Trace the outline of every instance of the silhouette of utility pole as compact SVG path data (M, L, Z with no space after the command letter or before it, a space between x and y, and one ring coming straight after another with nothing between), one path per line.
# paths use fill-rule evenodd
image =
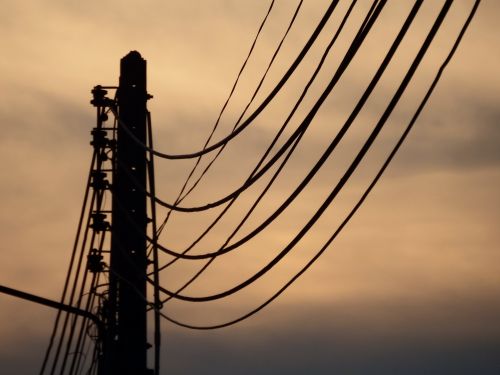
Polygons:
M145 375L151 372L147 368L147 351L148 347L146 326L147 320L146 284L147 258L146 228L147 224L146 199L146 171L147 167L146 150L129 136L129 132L142 143L146 144L146 104L148 97L146 86L146 62L136 50L121 59L119 86L117 93L118 112L120 121L117 130L117 140L114 161L111 243L108 304L106 316L106 331L103 344L103 357L99 371L99 375Z

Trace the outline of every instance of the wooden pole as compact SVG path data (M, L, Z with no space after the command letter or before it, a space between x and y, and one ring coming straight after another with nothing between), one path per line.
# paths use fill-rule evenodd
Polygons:
M147 260L146 227L147 223L146 200L146 150L131 138L124 129L125 126L141 143L146 144L146 103L147 99L146 80L146 62L137 51L133 51L121 59L119 88L117 94L119 119L112 191L113 195L112 210L112 235L111 239L109 307L106 324L108 328L104 345L103 375L147 375L147 338L146 323L147 319L146 284Z

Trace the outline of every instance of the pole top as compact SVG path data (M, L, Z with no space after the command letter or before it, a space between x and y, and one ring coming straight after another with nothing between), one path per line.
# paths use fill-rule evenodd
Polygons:
M146 91L146 60L142 58L141 54L135 50L130 52L120 60L120 89L123 90L128 87L130 88L137 89L144 92Z
M134 59L135 60L144 60L139 52L135 50L132 50L134 51L130 51L126 56L124 56L122 60L126 60L124 59L130 60Z

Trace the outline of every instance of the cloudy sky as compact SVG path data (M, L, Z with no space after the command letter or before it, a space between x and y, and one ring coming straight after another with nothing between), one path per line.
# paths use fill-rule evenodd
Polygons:
M267 309L239 325L216 331L192 331L164 322L162 357L163 374L498 374L500 370L499 276L500 246L500 158L499 97L498 2L484 0L460 47L404 146L360 211L314 266ZM269 5L269 1L212 0L208 1L154 0L140 1L25 1L3 0L0 15L0 86L2 90L0 152L1 163L0 186L0 284L56 299L60 296L79 213L92 150L89 142L96 115L89 103L92 86L117 84L119 59L132 50L138 50L148 62L148 91L155 96L148 104L152 114L156 148L173 154L200 150L228 94ZM262 303L296 273L322 246L366 188L413 114L473 5L473 0L456 1L415 77L369 154L331 207L286 259L261 280L237 295L218 302L198 304L177 302L165 305L165 313L188 324L217 324L237 317ZM221 257L185 294L199 296L225 290L256 272L281 250L316 211L354 157L394 93L444 1L426 1L391 65L337 150L297 200L267 230L234 253ZM239 239L268 217L306 175L349 115L373 75L412 6L411 0L388 3L356 58L320 110L318 115L265 199L235 238ZM200 185L185 202L186 207L213 201L235 190L249 174L293 106L351 2L342 0L329 23L289 83L253 125L234 139ZM54 319L53 310L0 294L0 367L5 374L34 374L39 368ZM230 131L259 81L297 6L297 0L277 0L215 136L218 140ZM328 6L327 0L306 0L251 109L256 108L295 58ZM280 143L295 129L331 78L371 3L360 0L313 86ZM219 210L205 214L175 214L160 242L181 251L201 232ZM217 249L270 179L267 175L244 195L221 223L193 252ZM191 162L157 160L157 195L173 202ZM174 289L200 267L200 263L179 263L161 275L163 284Z

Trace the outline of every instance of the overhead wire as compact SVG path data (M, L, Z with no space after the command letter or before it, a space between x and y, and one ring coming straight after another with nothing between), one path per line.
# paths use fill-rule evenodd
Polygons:
M94 166L97 161L97 152L94 151L90 165L90 169L87 180L84 196L84 201L80 215L77 232L74 243L70 259L67 275L65 281L61 298L61 303L65 303L69 289L71 289L68 305L71 305L73 300L74 288L70 288L70 282L75 266L76 268L76 275L78 275L80 271L82 258L78 253L78 249L85 247L83 246L79 247L80 242L80 238L83 232L84 242L88 233L87 228L83 229L83 222L87 216L87 227L89 222L90 218L86 211L90 192L90 184L92 173ZM48 364L49 359L51 355L56 338L56 336L60 326L62 314L64 314L64 319L63 328L67 325L68 313L58 310L49 342L48 346L46 350L40 371L40 375L44 374ZM94 203L95 195L92 193L89 206L92 207ZM59 344L56 352L60 352L60 346ZM64 334L65 330L63 329L61 336ZM78 276L73 279L77 280ZM58 358L57 354L54 358ZM50 373L54 373L52 369Z
M263 303L253 310L238 318L228 322L220 324L201 326L192 325L181 322L163 313L162 317L174 324L186 328L198 330L209 330L222 328L230 326L240 322L254 315L267 306L277 298L290 286L322 255L344 228L362 205L370 193L378 182L398 151L412 129L415 123L425 106L441 77L445 69L451 60L456 51L478 8L481 0L476 0L451 49L447 56L441 65L435 77L406 128L400 137L392 150L366 190L337 229L316 254L301 270L274 294Z
M86 247L88 234L90 227L91 214L89 213L87 217L87 225L85 229L86 234L82 243L81 249L78 262L77 272L74 278L69 304L73 305L83 263L84 254ZM51 369L51 375L55 374L60 353L66 334L67 325L69 325L70 315L66 314L63 325L62 333L57 347L53 365ZM68 350L71 345L75 331L76 325L76 320L79 318L75 316L72 319L73 321L70 326L69 336L66 339L66 348L65 353L63 356L60 373L62 374L65 368L68 356ZM80 307L82 302L83 293L87 283L88 269L85 267L80 284L80 291L77 298L76 307ZM102 203L102 197L99 192L94 192L93 196L95 198L96 211L99 211ZM96 235L95 231L92 231L90 238L90 246L93 246ZM97 164L99 170L101 162L98 157ZM91 212L94 206L90 205Z
M133 134L123 122L114 108L112 108L112 112L120 125L131 139L147 151L151 151L157 157L168 159L184 159L195 158L213 151L219 148L234 138L250 125L253 121L267 106L282 88L291 76L301 62L312 46L331 16L339 1L340 0L333 0L325 12L325 14L297 57L274 88L252 114L237 128L227 136L213 144L204 148L196 152L184 154L168 154L160 152L156 150L149 150L147 146Z
M259 271L249 278L236 286L225 291L210 295L197 297L182 295L162 287L160 288L162 292L171 297L182 300L192 302L202 302L214 300L226 297L233 294L251 284L261 277L271 269L285 256L291 251L295 245L307 232L319 218L345 183L345 181L341 180L319 209L296 236L275 258ZM377 5L365 28L359 32L355 39L354 45L361 45L364 39L370 30L385 5L386 0L381 0ZM411 20L406 22L402 29L407 29L416 12L413 8L410 16ZM323 102L326 98L327 94L322 96L315 105L317 111ZM344 177L349 177L358 164L353 164ZM417 9L421 4L422 0L416 2L415 6ZM402 30L397 39L401 39L405 32ZM326 93L334 81L332 80L324 94Z
M97 155L94 151L90 165L90 169L88 174L86 186L84 192L84 196L83 203L77 227L77 230L69 263L68 269L60 302L62 303L65 301L67 292L69 287L70 277L73 269L76 256L84 219L86 214L87 203L90 191L90 182L93 168ZM54 342L62 311L58 310L49 342L46 350L44 356L40 371L40 375L43 375L48 362L49 358Z
M356 0L353 0L350 5L333 37L327 46L314 72L303 91L299 99L285 121L284 124L268 149L252 172L250 178L256 173L284 129L292 117L310 88L332 48L343 28L350 14L356 3ZM186 255L188 251L192 249L215 225L230 207L238 196L236 195L205 231L185 250L181 254L168 249L163 246L158 244L157 246L166 253L175 258L159 269L162 270L174 263L178 259L205 259L222 254L231 238L225 241L225 242L218 251L214 252L194 255ZM243 224L264 195L271 186L282 170L301 138L307 128L304 128L304 132L299 133L299 135L294 141L278 168L260 195L239 225L238 228ZM368 13L367 18L370 16L372 8Z
M162 205L170 209L159 228L157 235L160 235L168 221L172 212L196 187L217 159L224 149L225 145L219 149L217 153L196 179L189 189L185 192L187 185L195 171L201 160L202 156L199 156L197 161L188 175L173 205L168 204ZM233 129L237 127L259 91L266 77L288 34L294 23L304 0L300 0L296 8L291 20L274 53L258 85L253 94L236 123ZM205 143L204 148L208 145L231 98L234 92L240 77L250 57L262 29L272 8L273 1L254 39L252 46L232 88L231 92L219 114L213 130ZM151 125L151 116L148 111L148 120ZM156 196L152 196L155 201L159 201ZM151 197L148 191L145 192ZM152 154L151 159L155 156Z
M258 39L265 24L274 6L275 0L272 0L265 16L260 25L247 55L239 71L228 96L218 115L212 130L204 144L203 148L206 148L210 142L214 134L217 129L221 119L234 93L243 72L253 52ZM200 155L187 177L175 201L175 205L184 198L182 196L190 180L198 166L203 156L204 155ZM196 185L201 180L202 176L200 176L195 184ZM194 188L191 187L186 195ZM151 161L154 156L151 152ZM202 174L206 173L208 166ZM152 145L148 146L153 149Z
M286 255L318 219L330 204L363 159L406 89L452 4L454 0L446 0L440 13L401 84L372 132L354 160L342 178L308 223L277 257L248 280L229 290L209 296L197 297L184 296L161 287L162 292L174 298L195 302L208 301L225 297L238 291L251 284L269 270ZM378 181L406 138L429 98L441 76L456 50L481 1L477 0L452 49L440 68L430 87L400 139L367 189L355 206L330 238L320 250L298 273L270 298L254 310L235 320L222 324L210 326L195 326L180 322L162 313L161 316L175 324L188 328L197 329L212 329L226 327L241 321L255 314L269 304L281 294L317 260L342 230L359 208ZM61 301L66 301L69 288L69 282L73 277L74 283L69 296L70 304L73 304L75 290L80 279L80 271L83 253L87 239L90 214L87 218L87 229L81 232L90 188L90 174L89 174L82 211ZM81 358L76 358L74 353L79 353L83 347L80 343L80 335L77 341L76 349L71 352L72 338L75 333L75 328L70 328L69 337L61 368L62 374L70 355L74 356L70 370L73 374L74 367L79 372ZM58 311L52 334L45 355L40 374L44 373L50 358L55 338L60 327L61 311ZM68 316L67 312L54 359L51 374L55 371L59 358L61 346L66 336L66 324ZM292 151L285 156L285 161L278 167L281 169L304 133L299 133L290 145ZM86 272L80 282L80 293L77 299L79 307L82 301L86 277ZM97 371L95 366L98 354L97 348L94 346L94 354L89 373ZM221 253L216 252L208 253L212 258L209 262L235 244L220 249ZM370 18L362 27L368 32L375 21ZM374 14L375 19L387 0L381 0ZM82 232L84 238L80 256L76 254ZM151 165L154 151L150 138L149 148ZM154 306L156 317L159 317L156 291ZM227 245L242 225L240 224L223 246ZM87 309L94 303L90 300L95 295L87 297ZM94 152L91 167L91 172L95 161L96 153ZM415 2L414 8L420 6L422 0ZM152 195L154 198L154 179L149 179L153 181ZM255 205L267 190L267 187L256 202ZM77 326L75 317L72 327ZM104 234L101 238L101 247L104 240ZM153 282L159 287L159 281ZM95 203L90 203L91 210ZM278 175L274 174L272 181ZM92 194L91 202L95 199ZM158 272L158 265L154 268ZM249 215L255 206L252 206ZM244 221L249 217L245 216Z
M95 190L90 195L90 189L95 171L101 170L103 161L107 159L102 150L95 146L84 196L84 200L73 251L66 279L62 302L79 309L86 296L86 306L83 311L91 311L89 303L94 297L85 290L88 288L93 289L95 281L87 282L88 268L84 268L82 277L83 257L88 245L93 249L96 236L95 230L89 238L90 223L94 210L99 211L103 201L103 193ZM66 313L61 324L61 311L58 311L54 328L41 369L40 374L44 373L51 359L50 374L54 374L59 369L60 374L64 372L70 357L73 357L70 366L74 367L75 361L81 361L81 357L71 355L82 351L81 340L78 338L77 344L72 344L77 330L77 318ZM98 126L94 129L98 131L102 129L102 123L101 119L105 117L107 110L98 106L97 115ZM58 343L55 349L55 353L51 356L57 334L58 336ZM87 319L82 319L80 327L80 332ZM64 353L61 359L61 350L65 347ZM72 280L72 285L70 288L70 280ZM84 220L86 224L83 230ZM76 292L79 286L79 293ZM105 239L101 237L101 242Z
M77 338L76 347L78 349L83 346L83 342L85 334L85 328L89 319L83 318L81 320L79 331ZM90 291L94 290L99 283L99 279L100 273L93 273L89 288ZM85 309L86 311L90 311L94 303L95 293L91 293L87 298ZM105 238L105 232L103 232L99 241L98 251L102 252L104 244ZM69 374L72 375L77 364L77 361L73 361L70 366ZM86 283L82 282L81 295L82 296L84 291L85 284ZM63 375L65 367L63 362L61 373ZM68 350L72 342L68 340L67 349ZM76 318L74 321L74 325L76 325ZM79 302L80 302L82 298L81 296ZM88 268L87 271L88 274Z
M173 204L164 201L157 197L154 198L157 204L171 210L183 212L196 212L203 211L217 207L232 200L250 187L264 175L283 155L308 127L310 123L306 122L301 124L281 147L265 165L260 169L260 167L273 148L280 136L284 131L297 108L304 98L305 93L303 93L289 116L278 132L274 139L268 147L261 159L245 183L234 191L224 197L212 202L199 206L185 207L177 205L181 202L177 201ZM312 77L306 87L310 86L323 62L321 61ZM353 4L347 12L350 13ZM345 22L345 17L341 25ZM263 83L263 78L259 85ZM249 102L245 110L249 107ZM257 91L255 91L254 96L256 95ZM237 123L241 120L241 116Z
M153 368L154 375L159 375L160 371L160 357L161 335L161 324L159 312L159 307L161 303L159 287L160 283L159 262L159 257L157 243L158 230L156 225L157 221L156 207L154 199L150 198L150 207L152 230L151 230L153 238L152 248L153 266L154 278L153 295L155 308L154 313L154 370ZM153 198L156 195L155 190L155 176L154 157L152 153L150 153L147 165L147 170L149 189ZM148 113L146 124L147 130L147 140L151 149L153 149L153 141L151 121Z
M242 112L236 122L232 130L234 131L241 121L247 112L250 106L253 102L260 90L277 56L280 51L283 44L296 20L298 14L303 4L303 0L300 0L295 10L287 28L281 39L270 60L259 82L250 99L244 108ZM176 206L190 194L196 187L225 148L226 144L220 148L216 154L204 169L196 180L181 198L180 196L178 201L176 201ZM208 139L207 143L208 145L209 141Z
M320 159L302 182L277 210L256 228L239 240L231 245L223 246L216 251L193 255L184 253L180 254L169 249L158 243L158 248L164 252L175 257L186 259L205 259L226 253L242 245L262 231L283 212L307 185L328 158L349 128L362 107L361 103L356 108L351 117L341 129L336 137ZM304 125L309 126L322 103L324 102L339 80L355 55L367 33L367 29L364 27L365 21L355 37L351 46L334 74L332 79L329 84L308 114L300 126ZM387 58L383 64L384 68L379 70L378 74L373 79L371 84L367 89L361 100L364 103L387 65L391 59ZM331 41L316 70L303 93L305 96L307 89L314 79L327 55L328 50L336 39L338 35L339 28ZM365 19L370 19L378 2L374 1L371 8L367 14ZM296 108L295 107L291 114L292 115Z
M79 350L85 326L87 319L74 316L71 326L61 367L60 374L64 374L67 362L69 351L71 347L76 330L77 321L80 320L80 325L78 337L77 339L76 350ZM82 305L86 289L92 290L98 283L98 275L94 273L91 278L90 285L87 285L87 278L89 274L89 269L86 267L80 286L80 290L76 304L78 308ZM97 232L93 230L90 243L90 249L94 249L94 242L98 242L97 249L100 255L103 249L105 238L105 231L101 233L100 237L96 241L96 237L99 237ZM96 192L97 199L95 211L98 212L102 211L105 195L105 190ZM90 311L92 305L91 304L93 300L91 296L88 296L86 303L85 310ZM71 374L76 363L73 360L70 370L70 374ZM103 163L99 161L97 169L100 170L102 166L99 164Z

